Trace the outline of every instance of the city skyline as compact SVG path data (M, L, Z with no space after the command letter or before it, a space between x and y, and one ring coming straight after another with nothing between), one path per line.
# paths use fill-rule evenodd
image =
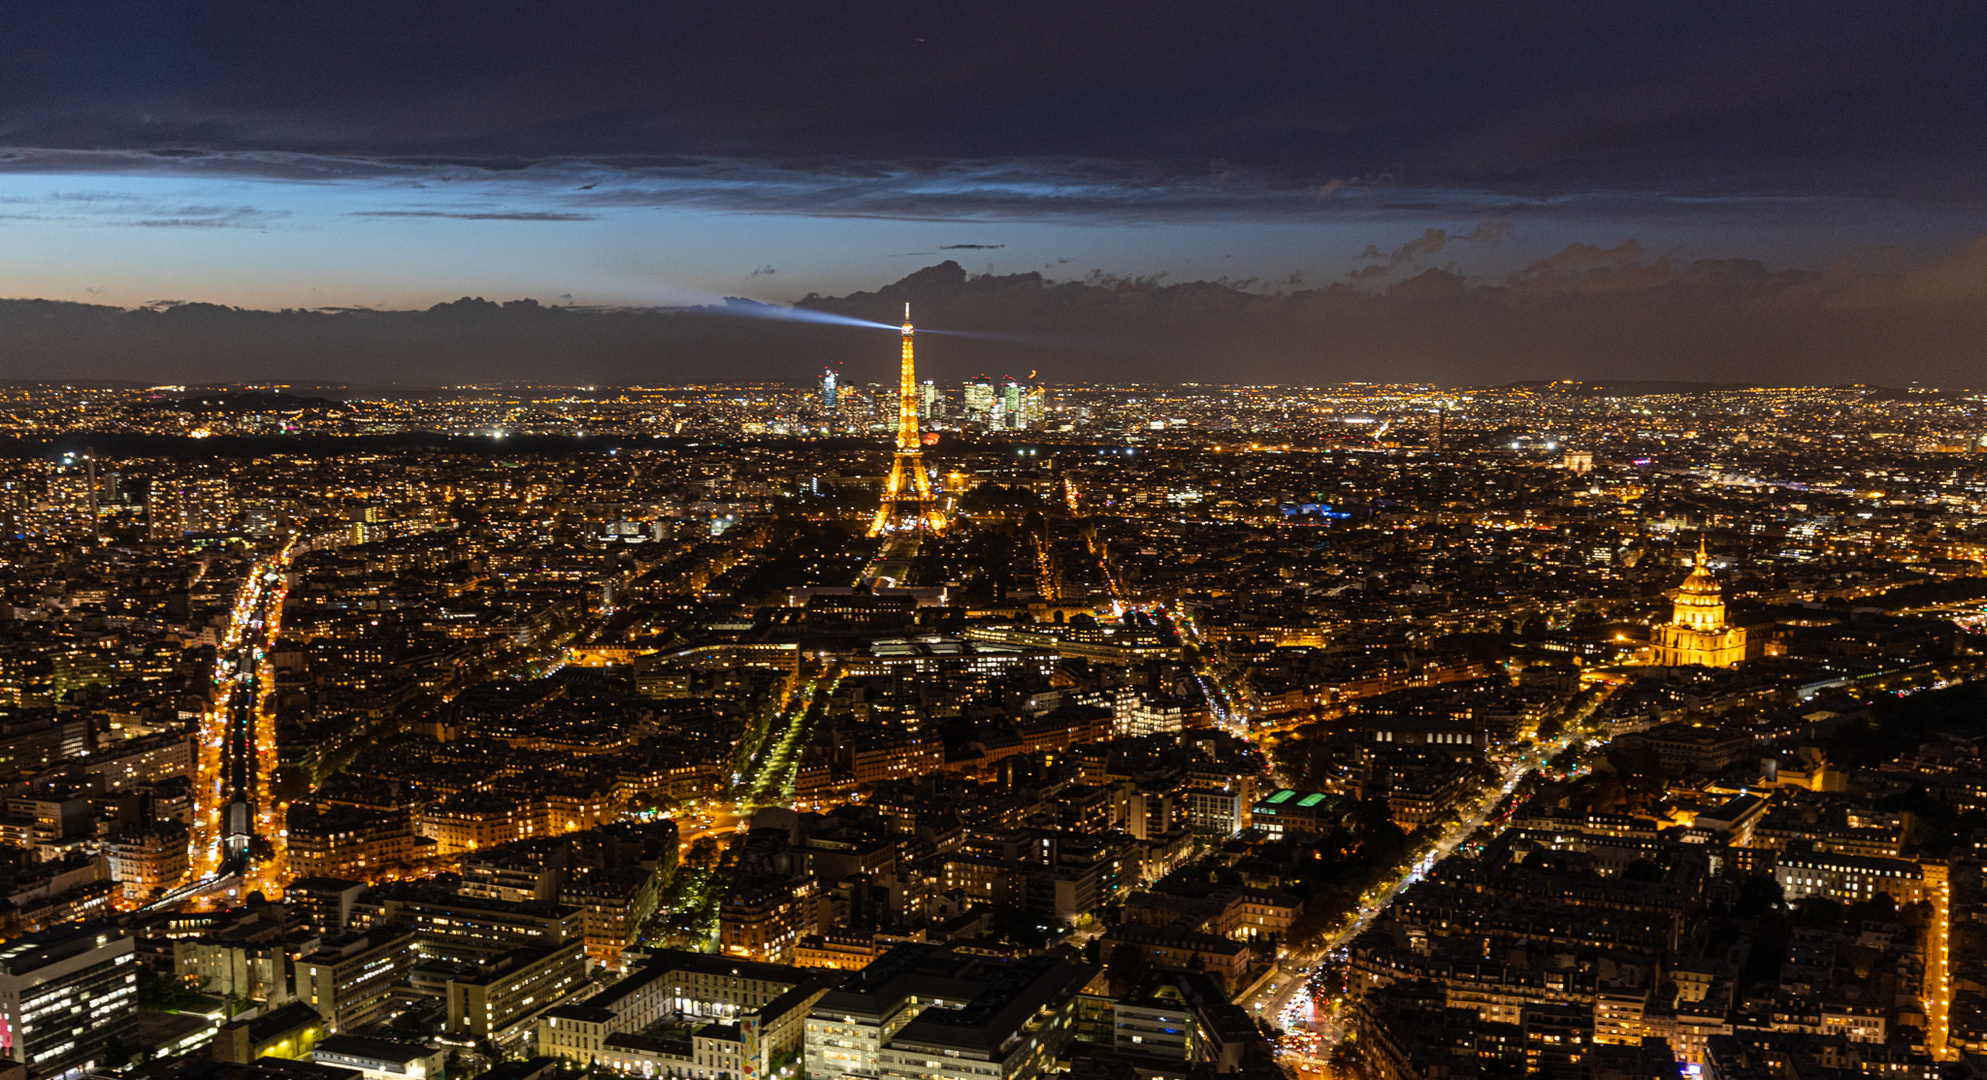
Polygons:
M0 30L0 1080L1983 1080L1987 1072L1987 8L1968 3L1125 3L339 4L122 0L22 8Z
M352 309L256 311L199 303L160 303L137 308L0 300L0 378L122 379L148 383L448 384L482 382L648 385L730 379L797 380L827 365L869 381L888 377L871 329L842 324L888 325L892 309L914 301L945 337L928 360L947 379L1039 369L1064 382L1231 382L1313 385L1406 378L1450 385L1494 385L1519 381L1635 379L1761 385L1835 385L1865 381L1877 370L1894 383L1973 386L1987 309L1974 295L1987 264L1987 241L1906 271L1769 271L1748 260L1709 260L1683 267L1630 241L1605 251L1578 244L1501 283L1479 283L1444 269L1429 269L1378 292L1341 283L1255 292L1232 283L1099 278L1059 282L1036 273L976 275L949 258L872 289L841 296L807 296L791 308L726 296L670 307L597 307L466 296L417 311Z

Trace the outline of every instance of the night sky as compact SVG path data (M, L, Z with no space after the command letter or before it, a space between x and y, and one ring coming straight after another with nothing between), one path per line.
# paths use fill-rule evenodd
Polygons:
M888 372L893 345L874 331L614 309L722 304L727 295L882 318L910 298L924 324L1018 335L1009 339L927 339L928 369L940 378L1039 367L1050 381L1141 378L1308 382L1397 377L1477 384L1550 377L1980 383L1987 339L1987 8L1975 3L1391 3L48 4L20 8L0 24L0 296L104 306L0 305L0 376L15 378L666 381L727 375L798 379L838 362L860 377ZM425 311L463 296L539 302L540 310L469 305Z

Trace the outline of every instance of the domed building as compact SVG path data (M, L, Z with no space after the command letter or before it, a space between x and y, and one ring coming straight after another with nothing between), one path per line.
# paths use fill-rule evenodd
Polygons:
M1702 540L1693 569L1681 585L1675 598L1672 622L1655 627L1647 663L1657 666L1699 665L1713 667L1731 667L1746 658L1746 632L1744 628L1728 626L1721 585L1708 569L1704 546Z

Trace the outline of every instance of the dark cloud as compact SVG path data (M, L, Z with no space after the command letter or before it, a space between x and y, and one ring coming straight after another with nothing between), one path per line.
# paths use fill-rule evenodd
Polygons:
M1052 219L1099 223L1174 219L1229 220L1317 219L1326 215L1381 212L1403 193L1399 187L1348 188L1328 202L1271 174L1229 174L1217 181L1205 176L1175 176L1151 164L1087 157L909 164L883 161L823 162L783 165L720 159L612 162L615 180L581 196L565 190L572 174L602 167L598 162L545 164L504 174L476 174L486 182L538 186L579 208L661 207L896 220L969 221L993 219ZM1423 204L1460 216L1526 213L1549 206L1545 201L1484 191L1414 189ZM1663 196L1596 196L1610 204L1679 205Z
M1427 228L1423 235L1400 246L1391 255L1392 262L1397 265L1440 252L1447 244L1449 238L1446 230L1435 228Z
M1668 284L1676 280L1676 266L1667 254L1643 262L1644 248L1638 240L1631 238L1612 248L1576 243L1511 275L1510 285L1534 293L1550 291L1610 291L1643 289ZM1699 262L1700 267L1738 265L1732 260Z
M121 223L129 226L147 228L210 228L255 227L235 222L209 218L147 218Z
M1541 277L1572 271L1580 271L1598 267L1633 263L1640 259L1643 249L1640 241L1630 238L1613 248L1604 249L1595 245L1575 243L1552 256L1531 265L1519 273L1521 277Z
M1514 226L1510 220L1483 220L1470 232L1457 235L1455 239L1468 242L1492 243L1509 237L1514 231Z
M288 216L288 211L264 211L251 206L229 207L191 206L154 211L154 216L131 217L123 220L114 220L108 223L151 228L267 228L270 224Z
M1006 244L985 244L964 243L960 244L947 244L938 246L938 250L990 250L1004 248Z
M41 4L14 11L0 40L0 140L23 169L122 154L129 169L244 171L302 179L466 169L503 172L583 160L607 173L684 161L834 174L1088 160L1145 171L1158 187L1269 189L1326 204L1364 186L1489 191L1534 198L1606 190L1709 196L1862 195L1976 199L1987 148L1987 95L1979 94L1987 48L1987 8L1960 0L1881 5L1824 0L1769 0L1755 4L1533 5L1521 11L1465 0L1406 5L1178 5L1009 3L984 5L735 3L682 6L619 0L575 0L549 19L536 8L443 0L421 4L266 5L239 0L127 0L113 5Z
M1173 176L1157 165L1092 157L933 163L840 160L779 164L731 159L647 156L550 160L497 167L487 162L383 161L260 152L218 151L171 159L141 152L14 150L0 150L0 174L90 173L103 177L179 175L215 179L266 177L307 186L339 184L370 192L383 216L423 216L483 212L492 205L514 213L534 204L550 214L594 214L660 208L864 219L937 221L1044 220L1096 224L1191 220L1214 222L1397 218L1404 214L1484 220L1474 231L1450 236L1492 239L1515 218L1568 212L1586 219L1696 217L1708 212L1785 211L1805 207L1833 219L1872 211L1837 200L1732 195L1714 202L1656 191L1600 191L1543 197L1481 189L1410 187L1386 177L1341 184L1328 199L1272 173L1228 173L1218 184L1203 176ZM460 196L454 205L436 205L444 195ZM420 202L396 204L413 191Z
M1987 237L1909 270L1840 263L1819 269L1773 269L1750 259L1680 259L1631 240L1609 245L1574 244L1499 283L1468 279L1447 268L1429 268L1381 289L1284 281L1273 294L1230 282L1094 273L1079 281L1051 282L1038 273L973 275L949 260L872 291L802 301L824 317L890 323L912 302L921 326L981 336L935 336L919 351L922 372L948 382L982 371L1039 368L1050 382L1079 380L1331 382L1350 379L1414 379L1475 386L1525 378L1652 378L1811 384L1880 378L1966 385L1979 379L1978 357L1987 346ZM168 301L137 310L45 301L0 301L0 378L115 377L177 382L283 378L432 384L493 379L645 383L715 378L800 380L824 364L842 365L852 379L887 380L894 372L895 343L887 332L791 319L741 319L683 309L572 309L468 298L424 311L255 311Z
M1511 221L1499 219L1482 221L1470 232L1453 234L1444 229L1431 227L1424 230L1423 235L1407 242L1394 250L1388 258L1392 267L1397 267L1440 252L1452 241L1476 243L1493 243L1509 236L1514 230ZM1373 259L1382 257L1376 245L1369 245L1362 258Z
M570 222L595 220L598 215L561 211L352 211L349 216L395 218L433 218L478 221L507 221Z
M37 197L10 197L0 201L13 205L40 204L43 212L0 215L6 220L61 221L92 225L174 229L190 228L201 229L265 229L290 216L290 211L246 205L192 203L162 200L153 196L114 190L58 191Z

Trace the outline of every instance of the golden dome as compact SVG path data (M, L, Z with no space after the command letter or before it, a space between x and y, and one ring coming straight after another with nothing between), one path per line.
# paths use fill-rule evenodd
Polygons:
M1679 588L1679 595L1701 595L1716 596L1721 594L1721 587L1713 574L1700 562L1686 578Z
M1727 668L1745 659L1745 628L1727 626L1721 586L1710 570L1704 544L1701 540L1693 568L1675 594L1672 622L1655 627L1649 662L1667 666L1695 664Z
M1705 541L1700 536L1700 544L1691 573L1686 578L1679 588L1679 596L1707 596L1716 597L1721 595L1721 588L1717 580L1709 569Z

